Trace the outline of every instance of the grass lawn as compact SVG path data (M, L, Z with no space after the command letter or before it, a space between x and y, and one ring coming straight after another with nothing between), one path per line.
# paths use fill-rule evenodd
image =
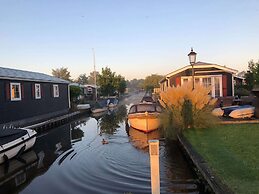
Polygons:
M194 147L197 152L202 155L212 169L230 189L236 193L240 193L249 194L247 193L259 194L259 124L240 124L236 125L220 125L214 128L204 129L189 130L184 133L185 136Z

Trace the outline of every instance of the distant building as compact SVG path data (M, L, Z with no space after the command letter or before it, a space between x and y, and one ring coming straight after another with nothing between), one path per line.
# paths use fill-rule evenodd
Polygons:
M202 62L197 62L194 66L194 74L195 84L201 84L205 86L211 86L211 97L217 97L234 96L234 83L236 79L240 80L240 78L236 77L237 70L223 66L215 64L208 63ZM193 66L189 65L182 68L167 74L160 82L160 91L166 91L170 87L181 85L187 82L192 82L192 67Z
M90 100L95 100L96 96L96 86L91 84L84 84L84 85L76 83L72 83L68 85L73 86L77 86L81 88L82 93L79 98L79 99L83 100L81 99Z
M27 71L6 68L0 67L0 116L0 125L8 123L16 123L17 125L21 125L50 118L67 113L70 107L69 90L68 86L69 82L68 81L51 76L45 74Z

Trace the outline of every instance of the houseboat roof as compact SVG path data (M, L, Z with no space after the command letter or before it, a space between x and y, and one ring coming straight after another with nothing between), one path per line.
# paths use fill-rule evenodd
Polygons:
M238 71L234 69L226 67L227 66L222 66L217 64L202 62L198 61L200 62L195 63L195 65L193 67L194 69L205 68L213 68L211 67L217 68L225 72L228 72L232 74L236 74ZM192 67L191 65L188 65L184 67L174 71L168 74L161 80L160 79L160 83L164 82L166 79L167 78L168 78L179 73L188 69L191 69Z
M61 79L56 77L41 73L28 71L13 69L8 68L0 67L0 79L16 80L33 81L43 82L62 83L69 84L70 82L66 80Z

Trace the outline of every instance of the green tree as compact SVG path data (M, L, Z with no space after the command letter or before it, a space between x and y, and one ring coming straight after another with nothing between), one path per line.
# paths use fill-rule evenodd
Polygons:
M103 96L109 96L114 94L116 89L116 81L115 72L112 72L110 68L106 67L107 68L102 68L102 72L98 77L98 84L100 87L100 91Z
M61 67L61 68L52 69L52 75L59 78L66 80L71 81L70 79L71 75L70 77L70 71L69 73L68 68Z
M71 98L72 102L76 102L77 100L77 99L81 93L82 92L80 87L78 86L72 86L74 85L70 86L70 100Z
M251 61L248 62L248 70L246 74L245 73L246 86L248 90L252 90L255 85L259 85L259 61L255 63L252 59Z
M124 93L126 90L126 83L125 78L120 75L119 75L115 77L115 87L119 95Z
M162 75L154 74L151 75L146 77L144 81L144 86L145 90L152 90L156 87L159 87L159 82L163 77Z
M94 79L95 75L94 77L94 71L89 73L91 74L88 76L88 84L95 84L95 77ZM97 86L98 84L98 79L100 74L97 70L96 72L96 80L97 78L96 82L97 80Z
M126 82L126 83L129 90L129 91L133 91L143 89L144 79L135 79L131 80Z
M87 74L80 74L78 78L77 77L76 82L83 85L88 84L88 76L85 75Z

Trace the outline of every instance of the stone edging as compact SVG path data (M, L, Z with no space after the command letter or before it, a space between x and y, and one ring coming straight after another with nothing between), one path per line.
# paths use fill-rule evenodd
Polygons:
M223 184L221 180L213 174L212 170L208 167L208 165L204 159L194 150L192 146L186 139L186 138L181 135L179 135L177 136L180 143L183 148L192 162L199 171L205 180L211 188L214 193L219 194L223 194L221 193L228 194L233 194L234 192L229 189L225 184Z

